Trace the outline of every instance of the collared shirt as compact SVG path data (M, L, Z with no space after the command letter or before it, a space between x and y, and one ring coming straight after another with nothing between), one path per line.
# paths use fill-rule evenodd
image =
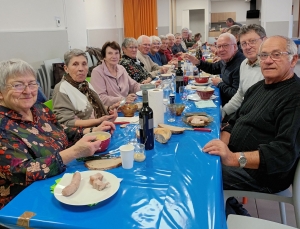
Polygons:
M255 62L251 63L249 59L247 59L247 63L246 64L252 67L259 66L260 66L260 61L257 59Z
M71 146L83 136L83 132L82 128L66 128L59 124L51 110L43 104L36 104L30 109L33 116L33 121L24 121L19 113L0 105L0 195L0 208L4 207L7 203L29 185L35 181L49 178L61 173L65 170L65 166L60 155L60 152Z

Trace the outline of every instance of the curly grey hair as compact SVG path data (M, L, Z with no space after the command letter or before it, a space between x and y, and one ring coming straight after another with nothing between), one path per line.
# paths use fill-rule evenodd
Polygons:
M126 48L130 46L131 45L136 45L137 47L138 43L136 39L131 37L127 37L127 39L126 37L122 43L122 47Z
M64 54L64 62L67 67L70 61L73 57L84 56L86 59L88 63L88 59L87 56L85 52L79 49L72 49L68 51Z
M11 77L17 77L27 75L32 75L36 80L36 73L32 66L30 65L26 62L22 60L18 59L12 59L8 60L0 62L0 89L3 90L6 86L7 80Z

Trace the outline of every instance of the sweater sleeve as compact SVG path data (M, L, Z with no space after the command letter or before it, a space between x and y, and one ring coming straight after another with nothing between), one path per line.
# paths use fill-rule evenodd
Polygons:
M200 64L197 66L199 70L203 70L205 72L212 74L221 74L222 62L223 61L219 61L215 63L211 63L200 60Z
M102 102L105 106L109 106L122 100L122 97L120 96L109 96L106 88L107 86L105 81L104 78L99 71L94 68L91 75L91 83L95 91L96 91L100 98Z
M239 88L237 91L237 92L231 99L223 108L223 112L224 112L228 115L232 114L233 113L240 107L243 100L243 93L241 89Z
M126 71L125 72L124 74L127 79L128 77L129 90L129 94L132 93L137 93L135 92L140 91L140 85L142 84L140 84L130 77Z
M230 76L232 80L231 86L223 82L221 82L218 84L218 88L219 88L222 94L222 96L224 96L229 99L228 100L232 98L236 93L238 89L239 85L239 79L240 81L239 72L239 67L231 72Z
M60 85L61 84L57 84L54 90L53 95L53 111L59 123L63 124L69 127L71 127L75 126L75 109L71 101L67 95L59 91Z

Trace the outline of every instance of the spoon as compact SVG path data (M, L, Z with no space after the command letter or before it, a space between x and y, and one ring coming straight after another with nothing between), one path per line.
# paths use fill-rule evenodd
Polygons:
M121 100L120 104L117 108L117 110L126 103L126 99L124 97L123 100Z

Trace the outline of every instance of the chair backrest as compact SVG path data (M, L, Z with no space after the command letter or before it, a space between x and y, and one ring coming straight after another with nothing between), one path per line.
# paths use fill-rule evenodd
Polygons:
M47 75L46 72L46 68L44 64L42 66L41 64L41 69L40 73L42 77L44 80L44 93L48 100L50 97L50 93L51 87L50 83L48 83Z
M87 51L86 54L86 55L88 59L88 67L92 67L93 65L93 63L90 55Z
M227 223L228 229L254 229L252 228L259 229L296 229L293 227L282 224L277 223L270 221L252 217L237 215L228 215Z
M90 82L91 77L86 77L86 81L89 82Z
M44 103L49 109L50 107L50 110L53 110L53 106L52 99L47 101Z
M44 84L44 80L40 72L41 69L38 69L36 72L37 77L37 81L38 81L43 92L45 95Z

